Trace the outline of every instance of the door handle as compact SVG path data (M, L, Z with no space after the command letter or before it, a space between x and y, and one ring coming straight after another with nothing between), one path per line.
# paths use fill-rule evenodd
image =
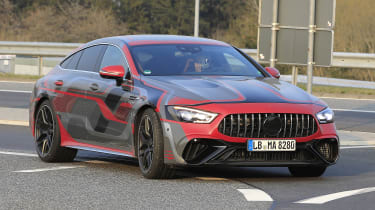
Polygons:
M89 88L93 91L97 91L99 89L99 85L95 83L91 84Z
M129 95L129 100L138 100L139 98L139 97L131 95L130 97Z
M63 80L58 80L53 83L57 86L63 86L64 82L63 84Z

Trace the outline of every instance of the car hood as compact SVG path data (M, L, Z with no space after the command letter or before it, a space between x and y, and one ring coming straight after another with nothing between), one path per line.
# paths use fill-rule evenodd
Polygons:
M145 79L161 89L169 93L168 105L181 104L194 104L220 102L221 103L231 103L235 102L248 103L292 103L315 104L326 106L326 104L319 99L307 93L301 89L287 82L281 81L270 77L258 78L243 76L197 76L156 76L146 77Z

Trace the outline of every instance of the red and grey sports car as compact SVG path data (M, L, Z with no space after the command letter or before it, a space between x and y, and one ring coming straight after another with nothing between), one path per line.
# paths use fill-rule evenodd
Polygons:
M226 43L214 40L182 36L160 35L135 35L99 39L86 44L68 56L47 75L36 82L32 95L30 110L30 126L35 140L36 150L40 158L45 162L72 161L75 157L78 150L87 150L126 156L138 159L142 174L148 178L165 178L172 177L176 168L182 166L226 165L231 166L287 166L293 176L321 176L327 167L335 163L339 155L339 140L335 128L333 111L321 100L286 82L279 81L279 72L273 68L264 68L240 50Z

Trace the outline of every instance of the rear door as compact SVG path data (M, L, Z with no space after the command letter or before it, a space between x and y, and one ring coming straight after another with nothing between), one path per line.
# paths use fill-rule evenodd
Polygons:
M87 126L88 122L87 117L90 115L92 107L97 106L97 102L91 98L87 98L86 92L90 90L90 86L92 83L92 76L98 73L99 66L106 47L105 45L98 45L86 48L76 53L77 56L74 56L71 61L66 60L66 68L70 69L70 74L66 75L66 78L63 78L65 90L68 93L63 96L64 98L61 102L62 107L66 108L65 117L62 123L72 137L79 142L88 142L88 130Z
M132 93L124 90L121 86L117 86L115 79L104 79L98 74L93 74L89 76L91 77L89 87L86 93L88 99L95 99L95 103L91 104L87 109L88 113L87 120L88 136L88 140L90 144L112 148L128 150L130 146L130 142L131 126L128 122L128 116L133 105L129 101L129 97ZM108 45L99 66L98 70L110 65L122 65L127 73L129 70L125 57L120 48L113 45Z
M51 78L53 80L56 90L59 91L56 95L53 101L54 106L55 110L58 114L61 122L63 126L67 131L75 140L80 141L86 139L85 132L81 132L84 128L86 122L85 117L82 110L82 106L85 102L85 89L82 85L87 78L85 73L77 70L77 66L80 59L84 51L78 51L63 61L60 65L62 69L59 73L52 75Z

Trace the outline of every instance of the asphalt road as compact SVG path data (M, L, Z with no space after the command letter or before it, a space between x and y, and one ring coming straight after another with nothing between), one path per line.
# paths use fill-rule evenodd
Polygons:
M0 92L0 107L15 108L21 108L28 109L30 102L30 93L11 92L7 91L8 92L2 91L4 92Z
M363 145L349 146L345 139L341 139L341 157L337 164L329 168L321 178L296 178L291 176L286 168L187 168L179 170L175 179L167 180L148 180L143 178L135 160L97 153L80 151L74 163L45 163L39 160L34 151L33 139L28 127L4 125L0 125L0 209L81 209L221 209L373 209L373 200L375 193L375 141L360 141ZM337 129L375 132L375 100L356 100L323 98L335 110ZM29 93L24 91L31 91L32 84L19 86L0 82L0 107L15 108L28 108ZM309 200L317 196L328 195L331 200L326 197ZM307 204L297 203L305 200Z
M42 207L46 209L161 209L329 209L373 209L374 191L335 200L322 204L299 204L294 202L314 197L334 193L371 187L375 187L375 148L349 148L341 150L341 157L338 163L328 169L324 176L317 178L295 178L290 176L286 168L192 168L180 169L177 174L177 178L169 180L148 180L143 178L135 161L130 159L90 152L79 152L74 163L44 163L37 158L34 151L33 139L27 127L0 125L0 209L38 209ZM271 201L259 201L247 200L239 189L252 192L262 192L271 197ZM8 153L3 151L15 151L19 153Z
M34 84L29 82L14 82L0 81L0 107L15 108L28 108L29 106L29 101L32 89L33 89Z

